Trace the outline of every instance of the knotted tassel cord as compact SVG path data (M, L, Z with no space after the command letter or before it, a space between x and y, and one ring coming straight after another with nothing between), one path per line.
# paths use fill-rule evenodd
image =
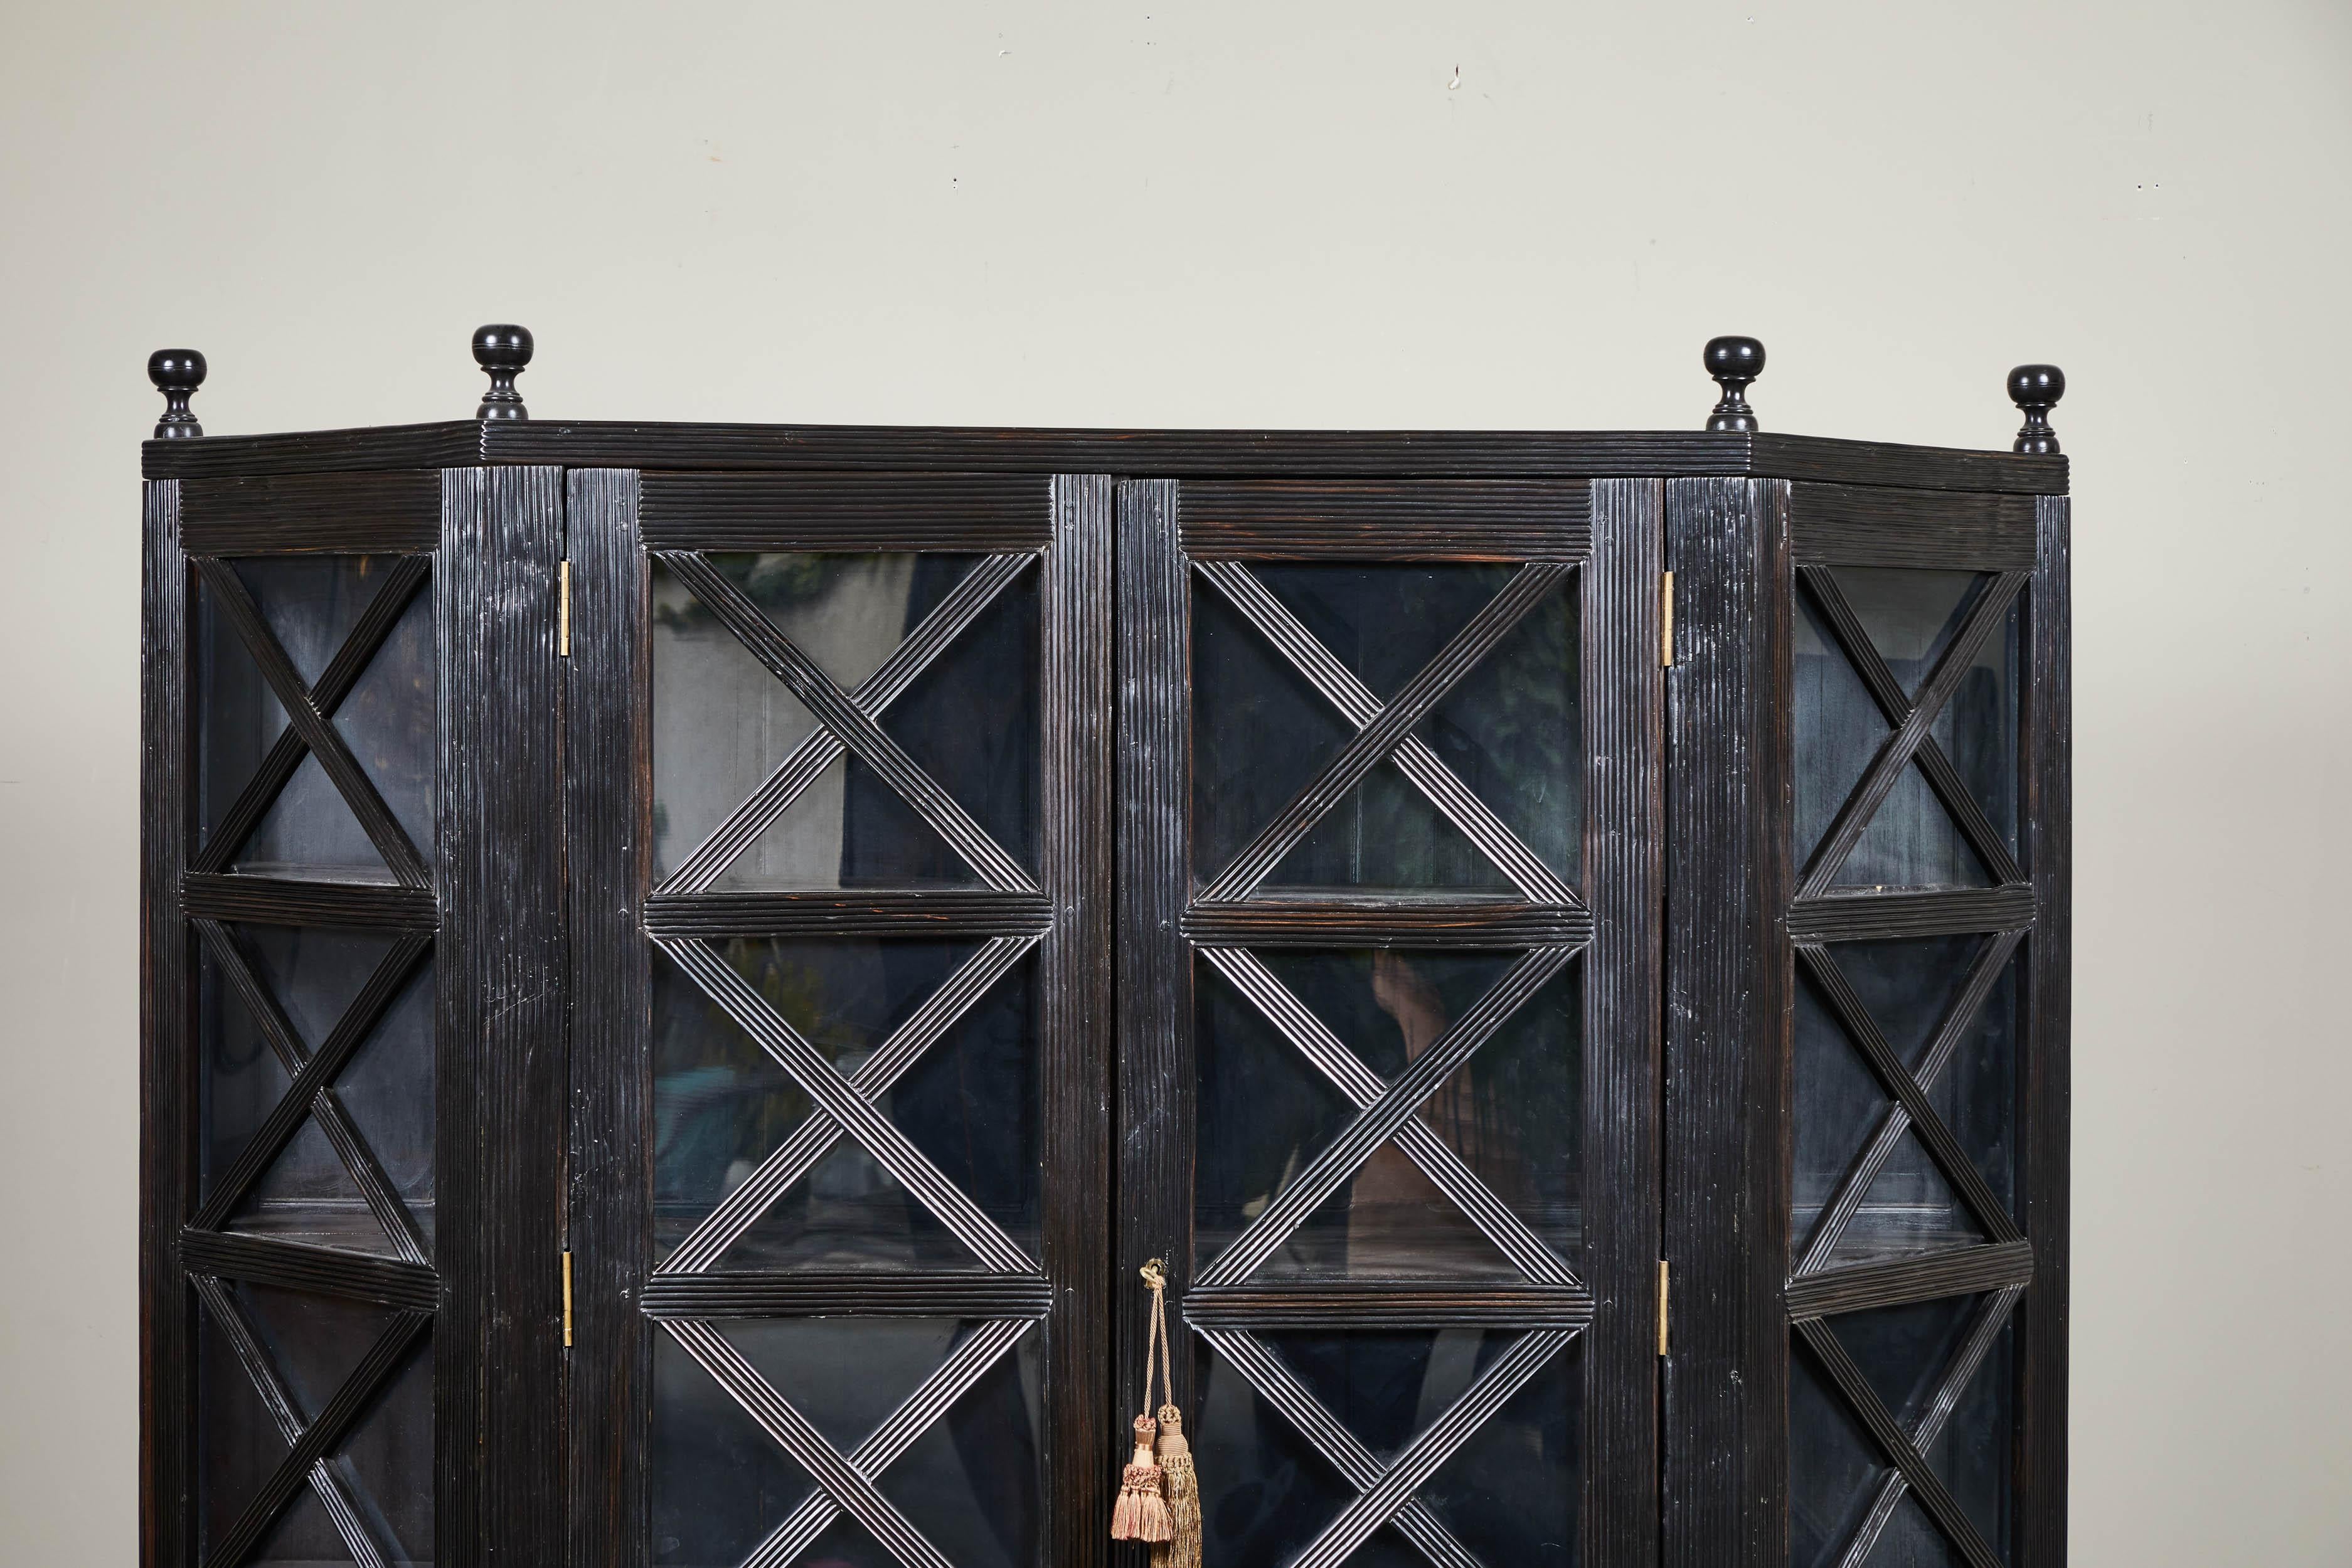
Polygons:
M1158 1409L1158 1458L1162 1472L1162 1487L1172 1526L1170 1539L1151 1545L1151 1568L1201 1568L1202 1558L1202 1525L1197 1478L1189 1445L1182 1429L1181 1413L1173 1399L1171 1334L1166 1322L1165 1274L1154 1262L1141 1271L1153 1298L1150 1340L1158 1343L1164 1402ZM1150 1344L1148 1341L1145 1399L1150 1399Z
M1147 1339L1143 1395L1145 1410L1133 1420L1134 1450L1124 1470L1113 1514L1111 1534L1114 1540L1164 1543L1175 1537L1174 1524L1163 1494L1163 1471L1153 1457L1158 1424L1150 1413L1154 1349L1159 1346L1164 1322L1164 1312L1155 1311ZM1145 1266L1143 1278L1153 1288L1155 1303L1160 1301L1160 1268L1156 1260ZM1169 1363L1163 1347L1160 1361L1163 1370Z

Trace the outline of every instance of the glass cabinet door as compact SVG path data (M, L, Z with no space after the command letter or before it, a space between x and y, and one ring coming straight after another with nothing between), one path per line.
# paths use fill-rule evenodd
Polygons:
M573 1040L574 1082L587 1085L574 1135L599 1186L575 1194L575 1294L590 1354L575 1364L576 1557L682 1568L869 1564L1031 1568L1084 1558L1072 1529L1076 1474L1095 1479L1100 1393L1086 1312L1103 1275L1103 1053L1099 896L1108 768L1106 727L1074 720L1105 703L1108 485L1101 480L808 477L724 485L651 474L574 487L573 565L582 580L575 723L616 728L646 765L610 796L576 802L575 874L625 910L584 935L582 987L604 992Z
M1633 1560L1654 1537L1654 1158L1655 821L1647 779L1657 764L1657 487L1650 485L1141 482L1120 488L1122 834L1120 847L1121 1409L1140 1406L1142 1262L1164 1260L1180 1320L1174 1380L1202 1480L1205 1561L1218 1568L1357 1563L1524 1564Z

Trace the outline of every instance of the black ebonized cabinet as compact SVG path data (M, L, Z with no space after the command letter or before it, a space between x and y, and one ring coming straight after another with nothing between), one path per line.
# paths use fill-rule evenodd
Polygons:
M167 413L145 452L142 1497L148 1563L897 1564L908 1568L1111 1564L1107 1513L1141 1378L1145 1260L1167 1260L1181 1322L1174 1378L1200 1458L1211 1568L1365 1564L2053 1568L2064 1556L2068 850L2067 473L2046 418L2064 382L2051 366L2011 372L2027 425L2005 454L1769 434L1744 396L1764 357L1748 339L1707 346L1723 395L1705 432L1608 434L1030 431L571 423L526 416L527 331L485 327L474 349L492 384L472 422L299 434L201 437L202 355L155 356Z

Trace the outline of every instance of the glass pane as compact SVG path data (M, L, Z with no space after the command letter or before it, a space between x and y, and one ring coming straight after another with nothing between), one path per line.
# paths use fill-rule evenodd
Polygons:
M1906 1432L1916 1432L1940 1380L1959 1347L1982 1296L1962 1295L1840 1314L1824 1321L1892 1416Z
M340 1463L349 1470L356 1500L373 1536L397 1563L430 1564L436 1560L434 1537L436 1481L433 1462L433 1359L429 1336L421 1336L404 1370L396 1374L346 1442Z
M1575 1562L1580 1490L1581 1339L1573 1341L1474 1433L1419 1495L1469 1551L1491 1568L1521 1563L1569 1564ZM1476 1371L1499 1354L1509 1334L1488 1333L1475 1354ZM1475 1338L1465 1331L1447 1331L1440 1342Z
M1792 1343L1790 1396L1790 1562L1793 1568L1830 1568L1838 1562L1868 1511L1878 1485L1892 1470L1881 1463L1879 1453L1840 1397L1812 1365L1809 1354Z
M1000 593L976 622L950 644L882 716L882 728L1016 861L1034 867L1041 748L1037 715L1039 612L1034 573ZM982 880L926 821L862 759L844 757L830 765L725 873L718 886L809 888L964 886ZM926 558L914 572L918 585L963 559ZM910 632L933 595L922 595L908 610Z
M1969 571L1917 569L1838 567L1828 570L1874 645L1887 663L1906 694L1915 698L1934 664L1957 634L1981 576Z
M2005 1558L2009 1552L2011 1519L2011 1479L2014 1469L2014 1316L2003 1327L1937 1438L1925 1449L1925 1458L1986 1542Z
M382 1387L332 1462L376 1545L396 1563L432 1560L433 1497L430 1345L420 1337L404 1365ZM198 1354L198 1439L204 1540L215 1543L236 1522L289 1447L264 1406L225 1329L200 1307ZM237 1283L228 1287L304 1421L318 1416L393 1319L384 1310L324 1295ZM305 1484L247 1561L278 1563L350 1563L353 1557L309 1484Z
M437 724L434 619L429 587L412 600L385 643L332 716L336 728L411 841L428 859L434 838L435 746Z
M654 1340L654 1384L648 1454L652 1561L678 1568L734 1568L814 1490L805 1476L771 1438L664 1333L656 1332Z
M1572 880L1579 870L1581 837L1582 744L1580 686L1580 622L1573 579L1548 597L1447 695L1418 733L1459 778L1553 869Z
M922 1152L1034 1257L1038 1244L1043 1157L1033 960L1023 961L926 1051L877 1102ZM811 1113L811 1103L776 1062L680 973L658 965L654 987L656 1244L667 1252L797 1131ZM726 944L726 956L803 1037L846 1075L854 1075L867 1057L977 949L977 945L916 940L737 939ZM724 1257L727 1269L969 1269L979 1262L856 1143L835 1135L827 1152Z
M1202 1345L1196 1359L1199 1412L1186 1412L1186 1431L1193 1448L1202 1492L1205 1562L1222 1568L1275 1568L1290 1561L1356 1494L1331 1463L1213 1350Z
M658 570L655 579L654 696L656 873L676 867L817 727L813 716L672 577ZM1037 602L1034 572L1001 594L883 714L882 727L1016 859L1033 864L1038 806ZM782 633L845 689L864 683L971 569L969 555L715 555L713 562L748 588ZM720 885L804 888L969 885L979 880L864 762L838 757L728 870Z
M1213 588L1194 593L1194 827L1198 871L1211 878L1281 810L1354 730ZM1447 697L1419 732L1471 789L1557 868L1572 871L1580 823L1574 609L1565 591L1538 608ZM1393 695L1513 575L1509 566L1262 565L1253 569L1268 590L1381 700ZM1275 870L1269 887L1509 892L1509 883L1391 765L1378 767Z
M979 1379L877 1479L883 1492L954 1563L983 1568L1027 1568L1040 1561L1040 1336L1033 1332ZM666 1335L657 1340L653 1445L655 1562L732 1568L812 1493L801 1472ZM774 1388L843 1452L856 1447L930 1375L978 1323L950 1318L732 1320L714 1325ZM810 1564L866 1559L842 1553L877 1550L862 1532L841 1536L838 1522L794 1562Z
M1796 638L1795 711L1797 847L1809 856L1891 729L1808 596L1801 593ZM1980 649L1930 731L1986 815L2015 850L2017 614L2015 607ZM1845 887L1984 885L1991 879L1915 761L1904 769L1834 880ZM1836 569L1837 580L1899 684L1914 695L1959 626L1981 578L1962 572Z
M1866 1562L1866 1568L1960 1568L1965 1560L1937 1527L1915 1496L1906 1493L1897 1503Z
M1795 1017L1795 1183L1792 1197L1793 1232L1802 1251L1820 1213L1893 1103L1808 980L1801 986ZM1928 1100L2001 1203L2014 1201L2015 1015L2012 962L1959 1040L1942 1072L1927 1088ZM1830 953L1900 1060L1916 1072L1987 938L1964 936L1833 945ZM1982 1240L1984 1232L1913 1132L1906 1133L1867 1193L1837 1252L1846 1262Z
M1510 883L1461 831L1437 810L1391 763L1380 764L1310 831L1267 878L1266 892L1286 894L1343 887L1360 892L1412 893L1437 889L1476 894L1509 894Z
M411 977L337 1080L336 1091L358 1130L429 1240L434 1196L434 1070L432 966L428 958ZM251 1135L282 1098L291 1080L243 1002L207 952L203 959L205 1090L203 1176L206 1190L243 1152ZM383 1254L395 1251L335 1150L314 1121L307 1119L234 1212L228 1228ZM375 934L243 925L232 928L261 985L277 1001L308 1050L320 1047L394 944Z
M651 577L651 675L654 868L657 877L672 871L801 743L818 730L813 716L669 571L656 564Z
M332 719L412 841L424 852L432 842L436 676L431 592L421 588ZM199 590L196 684L201 817L209 837L287 725L285 714L226 616ZM362 556L253 558L232 563L306 683L315 683L383 581L393 558ZM388 881L391 873L315 758L307 757L234 859L240 872L363 881Z
M854 692L894 653L908 633L931 612L982 558L969 554L769 552L712 552L706 559L750 597L785 636L844 689Z
M1522 1007L1421 1110L1422 1120L1492 1190L1559 1249L1576 1246L1580 1057L1575 981L1563 976ZM1200 1145L1195 1228L1205 1257L1221 1249L1353 1115L1337 1092L1250 1005L1204 968L1199 988ZM1257 955L1290 991L1376 1075L1392 1081L1500 977L1517 955L1488 952L1267 950ZM1502 1277L1517 1270L1393 1144L1380 1148L1263 1270L1268 1276Z

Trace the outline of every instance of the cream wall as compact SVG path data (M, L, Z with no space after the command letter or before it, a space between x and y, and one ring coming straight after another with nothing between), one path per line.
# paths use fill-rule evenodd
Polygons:
M184 343L212 358L201 417L220 433L464 416L478 394L467 329L514 319L539 334L528 399L545 415L898 422L1692 427L1708 407L1698 344L1722 330L1760 335L1772 361L1754 396L1769 428L1952 444L2002 444L2014 425L2000 373L2028 358L2062 362L2074 388L2054 420L2075 463L2078 766L2074 1541L2078 1563L2332 1565L2352 1561L2352 1162L2346 789L2352 663L2341 379L2352 141L2352 13L2339 4L1393 4L982 5L26 5L0 8L0 1558L10 1563L129 1563L135 1538L137 444L156 413L144 354Z

